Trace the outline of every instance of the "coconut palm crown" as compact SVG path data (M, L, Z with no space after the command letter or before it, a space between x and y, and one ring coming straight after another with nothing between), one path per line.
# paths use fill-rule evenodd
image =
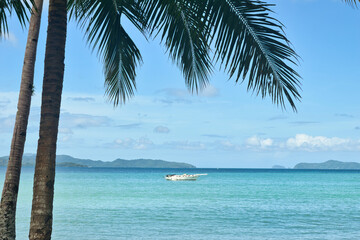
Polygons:
M230 78L234 78L236 82L248 81L246 88L265 98L268 94L275 104L285 107L286 100L296 112L295 101L301 98L299 91L300 87L299 74L289 65L296 65L298 57L284 33L280 22L270 16L272 5L258 0L153 0L113 0L69 0L70 15L78 21L81 28L85 30L86 37L93 49L97 49L104 63L106 93L115 106L124 102L133 95L136 88L135 80L137 67L142 61L141 53L124 29L120 19L124 16L146 37L160 37L170 56L183 72L186 84L192 92L197 92L207 85L214 66L213 60L227 71Z

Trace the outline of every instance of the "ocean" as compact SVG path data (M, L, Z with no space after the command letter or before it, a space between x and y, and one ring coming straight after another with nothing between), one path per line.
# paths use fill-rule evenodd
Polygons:
M52 240L79 240L154 239L217 239L272 240L306 239L311 240L360 239L360 171L318 171L262 169L119 169L91 168L58 168L56 173L53 228ZM17 239L28 239L32 194L33 168L24 168L22 172L17 211ZM207 176L200 176L197 181L178 182L166 181L163 176L171 173L207 173ZM0 183L2 187L6 169L2 167L0 171Z

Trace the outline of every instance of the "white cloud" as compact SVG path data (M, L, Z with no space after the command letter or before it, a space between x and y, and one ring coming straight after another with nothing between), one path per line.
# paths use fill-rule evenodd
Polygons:
M59 133L64 134L73 134L73 131L69 128L59 128Z
M207 98L211 98L215 97L219 95L219 90L213 86L212 85L208 85L207 87L201 90L198 94L194 93L192 93L188 90L185 89L171 88L162 89L156 92L157 93L164 96L154 99L154 102L161 102L161 103L169 105L174 104L186 104L199 103L201 102L200 98L203 97Z
M72 139L73 131L69 128L59 128L59 141L61 141L63 143L68 142Z
M14 46L16 45L18 41L15 35L16 34L14 34L11 32L8 33L0 36L0 37L4 39L10 43Z
M157 133L164 133L166 134L170 132L170 129L164 126L158 126L154 128L154 132Z
M9 99L4 99L0 98L0 110L2 110L6 108L11 102Z
M173 141L171 142L165 142L164 144L166 147L178 149L185 150L205 150L207 147L205 143L199 142L181 141Z
M1 118L8 116L13 115L17 114L16 113L18 98L18 92L0 92L0 111L1 109L0 116Z
M255 136L246 139L244 144L238 144L226 141L216 143L222 146L220 147L225 150L242 150L246 149L256 151L304 151L309 152L332 151L360 151L360 140L345 138L334 137L316 136L312 136L305 134L296 134L295 137L291 137L287 139L280 140L276 140L269 138L262 138Z
M110 143L110 147L114 148L133 149L138 150L142 150L147 149L153 145L154 145L152 141L148 138L147 137L143 137L136 140L136 139L129 138L121 139L116 139L111 145Z
M110 126L110 125L112 121L110 118L102 116L96 116L84 114L80 114L62 113L60 117L60 126L63 128L86 128L93 127Z
M67 135L63 136L59 136L59 141L63 143L68 142L71 140L71 136L70 135Z
M124 129L131 129L138 128L143 124L139 123L131 123L133 124L128 124L116 125L116 127Z
M226 141L215 141L213 144L216 149L219 149L229 151L234 151L232 150L236 151L241 149L241 146L237 144L235 144L228 140L224 140Z
M335 137L330 138L322 136L315 136L315 137L304 134L298 134L293 138L289 138L286 142L286 147L292 150L318 151L328 151L351 150L359 150L359 141L352 140L350 139L346 139Z
M0 118L0 132L8 132L8 133L12 132L14 127L15 121L15 115L11 115L11 116L3 118Z
M80 102L95 102L95 98L91 97L68 97L67 100L75 101Z
M183 89L171 88L165 88L167 89L162 89L156 92L159 93L165 93L165 95L173 97L180 98L188 97L190 95L188 91Z
M258 147L263 149L272 146L274 142L272 139L268 138L264 139L265 138L260 138L256 136L255 136L248 138L246 141L246 146L249 147Z
M201 91L199 95L205 97L215 97L219 95L219 90L213 86L212 85L208 85L206 88Z

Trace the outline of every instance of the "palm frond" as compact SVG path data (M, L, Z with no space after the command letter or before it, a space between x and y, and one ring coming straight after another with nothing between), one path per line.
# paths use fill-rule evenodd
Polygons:
M142 13L134 1L128 0L115 0L111 1L105 0L71 0L68 6L71 16L76 18L80 23L80 27L84 29L89 43L95 49L97 49L104 62L104 66L106 93L115 106L124 102L133 95L136 88L135 78L137 65L143 61L139 50L124 29L121 23L121 18L123 14L141 31L143 31L143 25Z
M221 60L222 65L224 65L231 77L235 77L236 81L248 79L248 90L252 90L258 95L260 94L263 98L270 94L273 102L285 108L284 96L296 112L295 100L300 100L298 73L286 63L296 64L297 60L297 55L290 46L288 39L284 36L281 23L269 16L269 4L256 0L246 0L242 1L232 0L216 1L218 0L208 0L209 8L209 25L213 27L216 54L216 59Z
M15 12L22 27L24 27L28 20L28 15L31 11L31 9L34 4L34 0L27 1L25 0L1 0L0 3L0 36L1 36L8 33L8 30L7 17L11 15L13 11Z
M203 5L196 1L176 0L143 0L145 12L147 16L146 21L150 30L150 35L156 35L161 34L161 40L165 45L173 61L176 62L181 69L185 78L186 84L191 91L196 92L206 86L209 80L208 77L212 70L211 61L209 55L209 46L207 42L202 14L201 8Z
M150 36L160 35L162 41L166 47L172 60L178 64L182 71L189 89L196 92L208 84L208 77L212 70L211 60L209 54L210 46L213 40L215 48L215 57L225 68L231 77L235 77L236 82L248 80L248 89L263 97L269 95L274 103L284 107L286 99L296 112L295 100L300 100L299 90L300 86L298 73L288 63L296 65L297 61L297 56L283 32L281 23L270 16L270 5L258 0L245 0L241 1L233 0L144 0L140 1L124 0L69 0L69 7L71 15L80 20L80 26L85 29L88 41L103 57L105 64L104 68L106 79L107 93L116 105L132 95L135 87L135 68L141 60L140 52L125 31L120 22L123 13L140 31L149 30Z
M344 2L354 7L355 7L359 6L357 5L360 4L360 0L343 0Z
M9 11L10 13L10 6L8 5L8 1L0 1L0 36L1 38L4 34L8 32L7 15Z

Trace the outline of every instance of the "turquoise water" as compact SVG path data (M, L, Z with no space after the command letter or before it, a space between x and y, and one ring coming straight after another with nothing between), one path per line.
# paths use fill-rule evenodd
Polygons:
M100 239L249 239L253 240L324 239L360 239L360 171L306 171L284 170L216 169L171 170L161 169L102 169L58 168L56 176L54 211L53 240L75 239L79 240ZM27 239L31 208L33 169L25 168L22 173L17 215L17 239ZM162 176L169 173L209 173L193 182L167 182ZM0 168L1 187L6 169Z

